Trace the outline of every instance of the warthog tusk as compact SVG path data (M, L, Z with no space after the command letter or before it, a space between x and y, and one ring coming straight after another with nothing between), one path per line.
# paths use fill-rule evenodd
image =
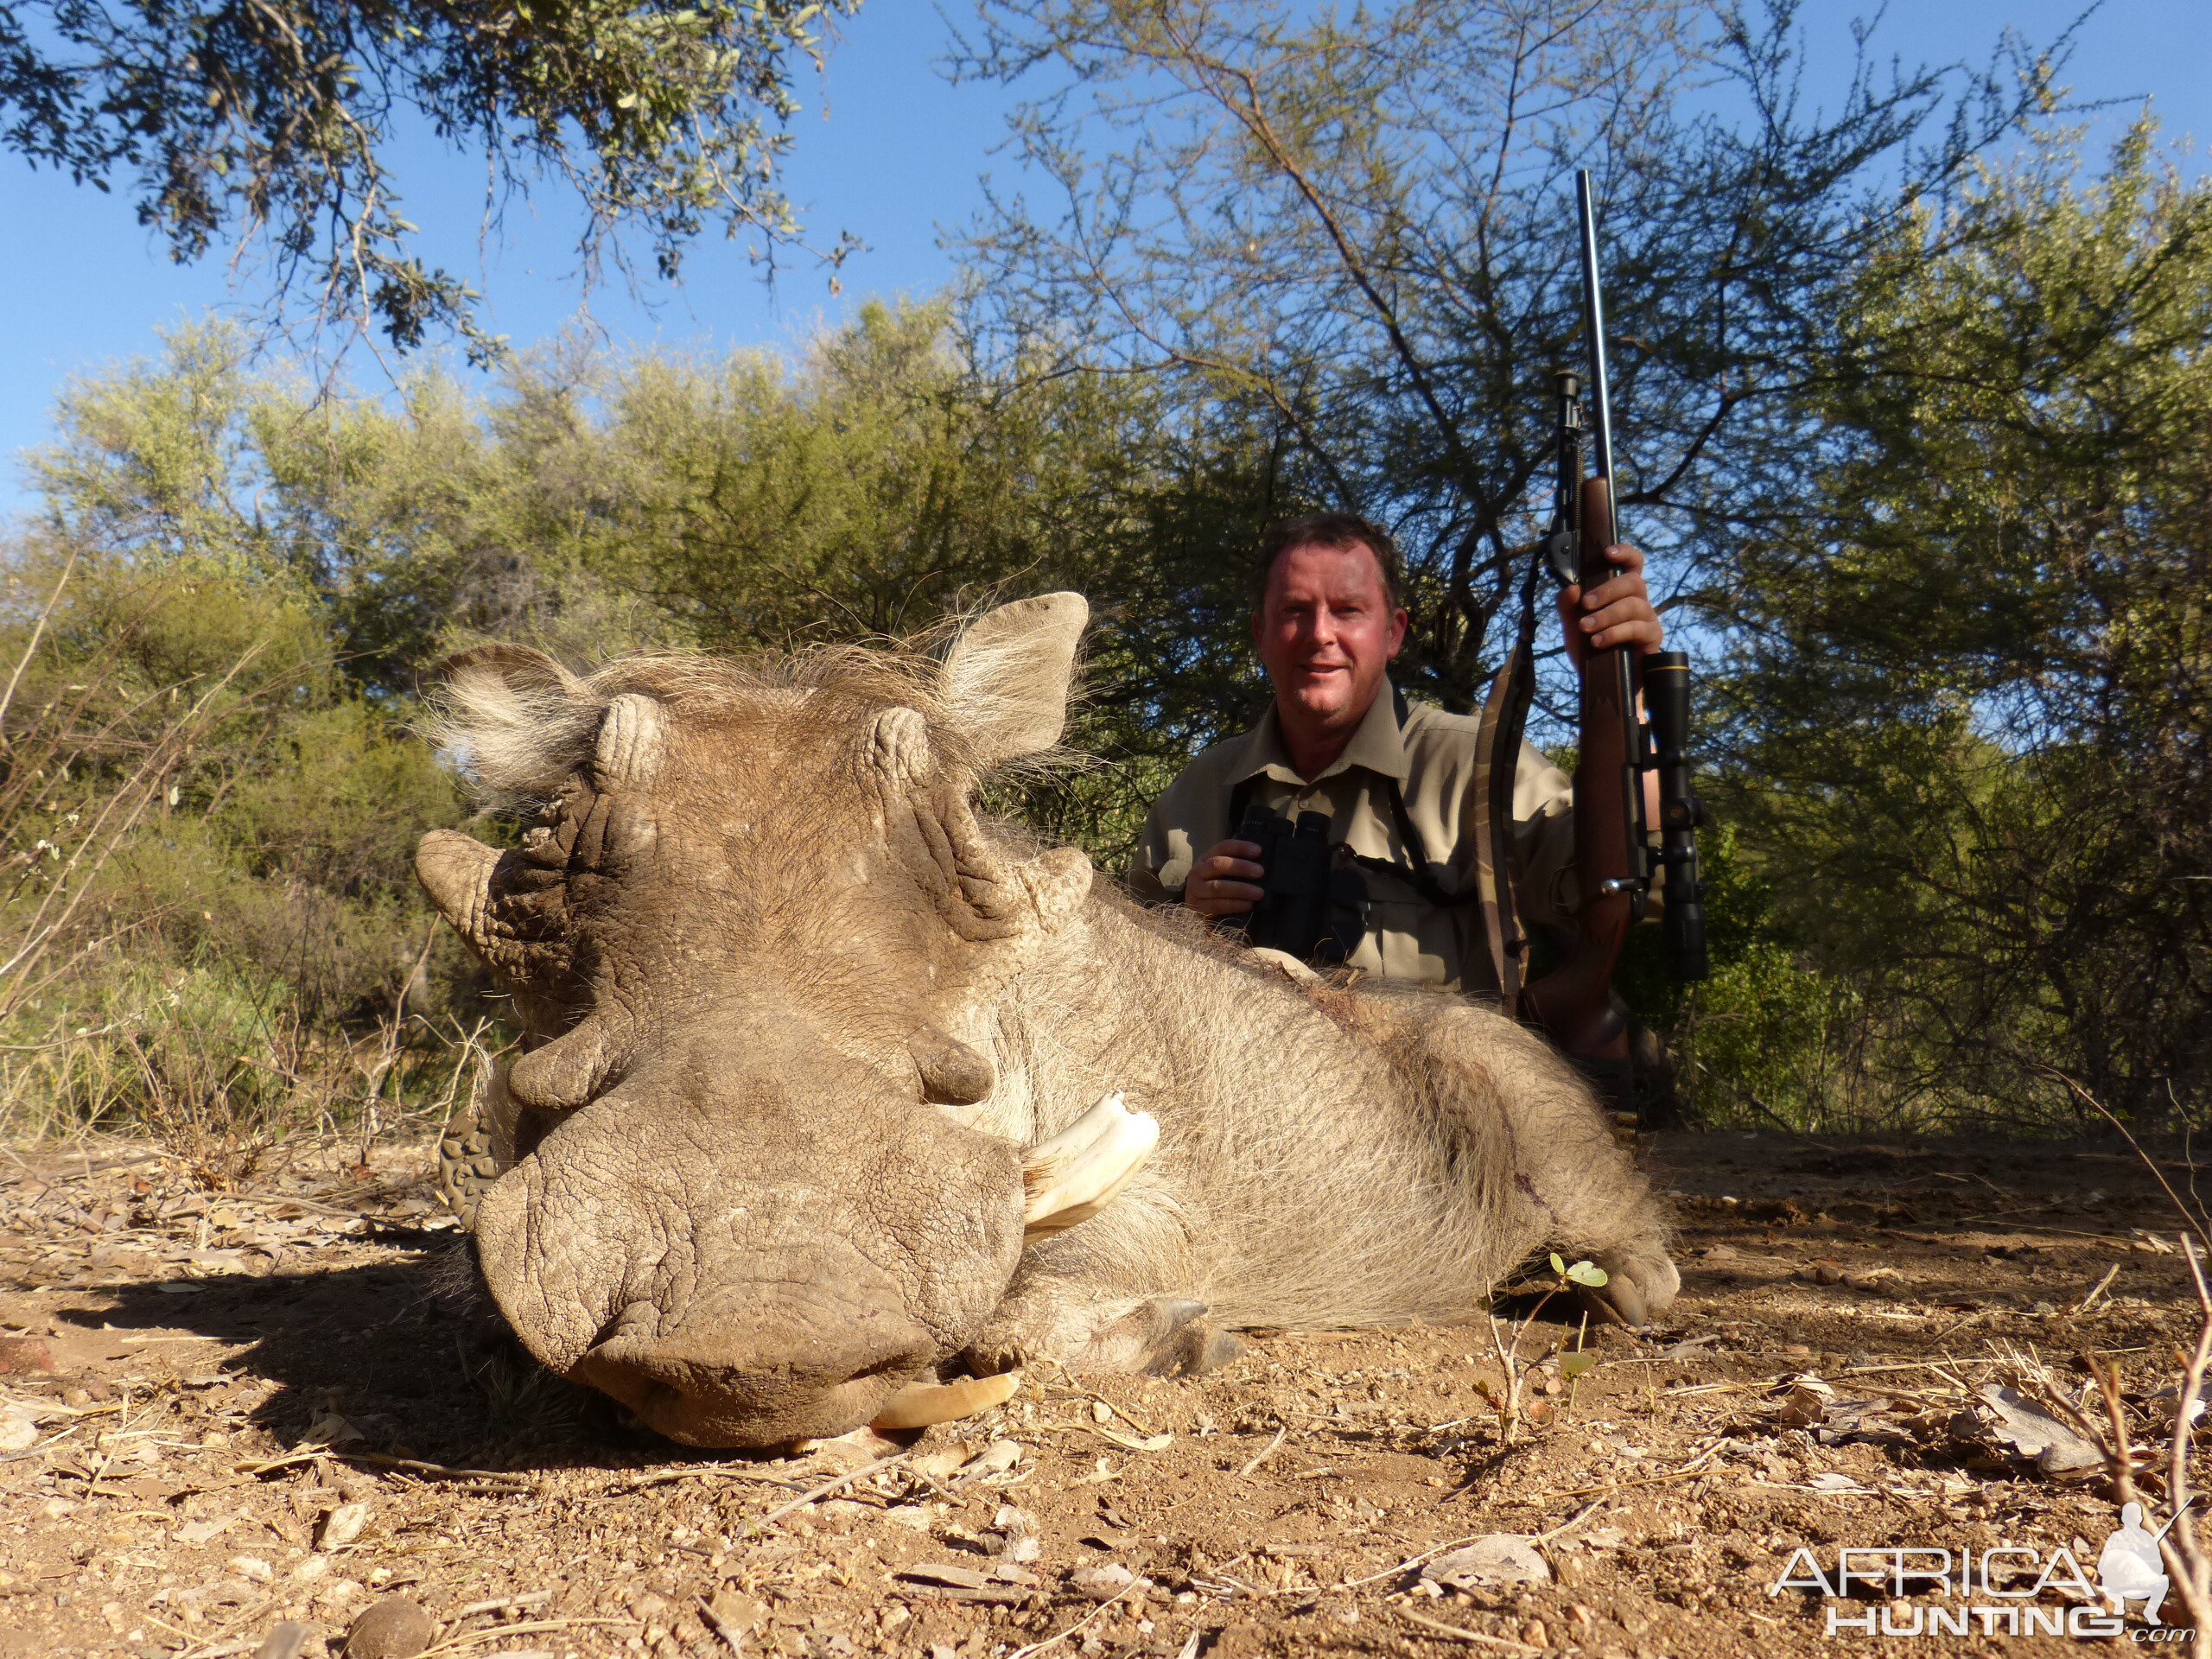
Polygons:
M1159 1144L1160 1127L1150 1113L1128 1111L1120 1093L1103 1097L1067 1128L1029 1150L1024 1159L1025 1238L1031 1241L1063 1230L1094 1216L1127 1186Z
M914 1429L965 1418L1002 1403L1017 1393L1023 1375L1018 1370L987 1377L964 1379L944 1384L914 1383L896 1393L868 1426L880 1433Z

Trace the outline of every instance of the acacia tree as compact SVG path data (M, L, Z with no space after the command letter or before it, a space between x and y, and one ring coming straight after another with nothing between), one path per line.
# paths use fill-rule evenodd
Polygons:
M2194 1119L2212 1105L2212 448L2202 419L2212 379L2212 188L2157 163L2147 123L2126 136L2101 177L2084 181L2070 145L2051 143L1977 182L1948 215L1922 214L1858 275L1838 315L1853 372L1809 409L1829 434L1829 468L1787 531L1749 542L1726 620L1737 648L1727 687L1732 812L1762 847L1779 910L1818 963L1853 985L1890 1040L1876 1058L1889 1099L2099 1123L2086 1096L2117 1109Z
M1823 371L1836 283L1891 232L1903 201L1950 188L1979 147L2049 101L2050 65L2011 47L1986 72L1871 68L1862 33L1859 66L1832 114L1802 99L1789 0L1757 14L1667 0L1399 0L1344 20L1275 0L988 0L963 73L1010 80L1048 67L1062 90L1023 108L1015 131L1045 198L999 197L971 238L987 315L1011 334L1046 333L1081 365L1168 377L1191 404L1254 440L1274 499L1356 507L1393 525L1409 556L1417 620L1406 674L1451 705L1467 706L1499 656L1491 624L1515 592L1550 464L1552 372L1583 361L1569 173L1587 165L1599 178L1626 518L1642 541L1671 546L1674 598L1726 575L1733 541L1773 517L1776 493L1802 481L1813 437L1802 416L1809 383Z
M624 226L643 231L663 275L673 275L687 242L709 226L754 238L763 256L801 234L775 174L788 142L794 65L821 60L825 25L859 0L577 0L555 7L493 0L8 0L0 5L0 143L105 192L119 183L180 263L199 259L221 241L266 253L279 296L303 289L315 320L372 326L403 349L441 327L457 331L475 359L496 355L500 345L476 325L472 291L416 255L387 159L398 123L412 115L454 149L483 156L493 203L545 177L572 189L587 213L581 253L594 264Z

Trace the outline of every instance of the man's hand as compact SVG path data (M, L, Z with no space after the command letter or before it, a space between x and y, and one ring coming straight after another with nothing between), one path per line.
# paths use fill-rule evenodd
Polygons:
M1211 918L1249 912L1264 895L1264 889L1256 883L1264 876L1264 868L1256 861L1264 850L1255 843L1233 839L1220 842L1194 865L1184 887L1184 906Z
M1614 544L1605 550L1608 558L1620 571L1585 595L1579 584L1565 587L1557 598L1570 658L1580 671L1591 651L1630 646L1641 655L1663 649L1663 626L1651 602L1643 573L1644 560L1640 551L1627 544Z

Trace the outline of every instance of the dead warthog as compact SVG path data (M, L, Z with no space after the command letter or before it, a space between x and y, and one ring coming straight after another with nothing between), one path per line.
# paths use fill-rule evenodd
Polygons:
M983 776L1058 741L1086 604L1064 593L993 610L957 636L941 661L836 651L762 663L638 657L579 679L536 652L493 646L456 658L445 677L443 739L492 798L537 815L520 848L501 852L451 830L424 837L417 869L433 900L511 991L533 1044L446 1147L448 1192L470 1224L490 1292L529 1350L554 1370L606 1391L664 1434L700 1446L758 1446L930 1414L894 1396L962 1362L987 1376L1034 1359L1118 1371L1199 1370L1234 1351L1228 1329L1464 1319L1532 1249L1594 1258L1620 1314L1640 1324L1676 1293L1662 1215L1581 1084L1535 1036L1453 995L1306 984L1174 918L1145 912L1096 880L1084 855L979 823L971 802Z

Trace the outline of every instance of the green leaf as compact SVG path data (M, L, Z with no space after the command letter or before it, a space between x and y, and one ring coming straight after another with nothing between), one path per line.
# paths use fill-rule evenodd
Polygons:
M1575 1283L1592 1288L1602 1287L1610 1281L1606 1272L1586 1260L1578 1262L1565 1270L1565 1276Z
M1598 1363L1598 1356L1589 1352L1570 1352L1560 1356L1560 1367L1563 1378L1572 1381L1591 1370Z
M1549 1255L1549 1263L1554 1276L1566 1277L1568 1270L1560 1255L1555 1252Z

